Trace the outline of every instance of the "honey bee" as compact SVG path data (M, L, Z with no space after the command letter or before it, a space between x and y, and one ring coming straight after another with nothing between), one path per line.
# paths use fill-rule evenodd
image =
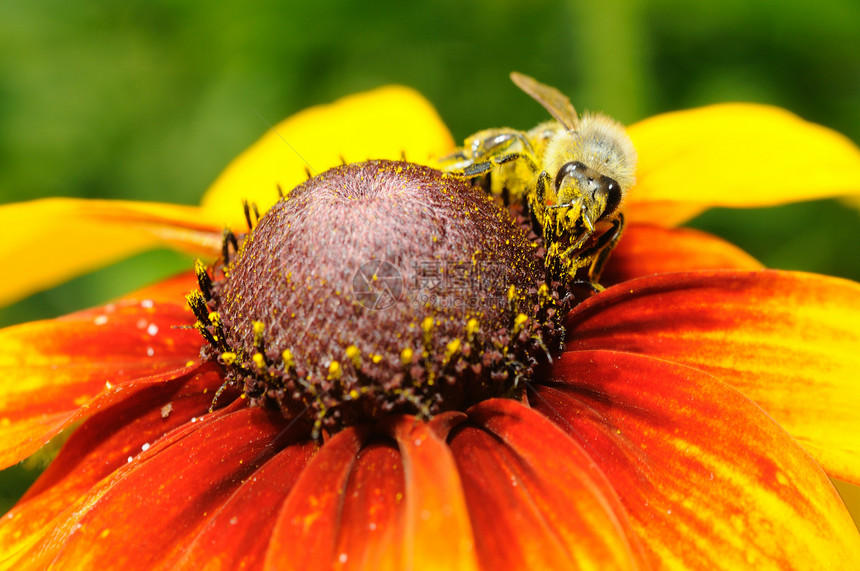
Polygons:
M567 282L585 281L595 289L603 289L597 284L603 265L622 234L624 219L620 209L625 193L634 182L636 151L623 126L605 115L588 113L580 117L568 98L556 89L514 71L510 77L515 84L544 107L554 119L525 132L508 128L487 129L470 136L458 151L440 160L441 170L469 179L488 175L489 191L508 203L515 202L527 207L537 234L543 235L547 253L547 267L554 278ZM584 280L576 278L581 268L585 273Z

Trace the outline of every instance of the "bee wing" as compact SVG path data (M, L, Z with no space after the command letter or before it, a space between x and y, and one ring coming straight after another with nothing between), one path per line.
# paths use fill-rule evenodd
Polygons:
M569 130L576 130L579 121L576 111L569 98L555 88L545 85L530 77L516 72L511 72L510 76L512 81L520 88L543 106L552 116Z

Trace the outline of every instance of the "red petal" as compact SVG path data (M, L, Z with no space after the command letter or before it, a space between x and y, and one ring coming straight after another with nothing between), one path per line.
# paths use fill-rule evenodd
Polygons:
M56 458L22 499L7 515L0 527L0 552L12 552L17 542L36 533L104 478L123 466L169 432L189 422L192 418L206 414L212 400L212 395L223 381L218 366L210 366L174 382L150 386L117 405L96 414L75 430Z
M149 300L156 302L170 303L184 305L186 295L193 290L198 289L198 283L195 272L189 271L146 287L145 287L122 298L126 300L136 300L138 301Z
M483 569L635 569L647 566L628 538L634 538L623 509L610 483L579 446L544 418L514 400L495 399L481 403L469 410L469 423L455 431L450 443L460 474L475 534L479 560Z
M340 518L340 535L335 551L337 555L336 562L344 568L367 569L402 569L404 537L404 503L405 491L402 461L398 448L390 441L378 441L367 444L359 453L350 475L343 497L343 506Z
M265 568L281 570L296 569L308 570L332 568L338 559L336 548L345 488L350 472L363 443L367 437L366 432L348 427L334 436L323 445L299 476L282 507L274 527L265 561Z
M267 553L278 514L292 487L318 448L316 444L308 441L289 446L263 465L236 490L225 504L214 513L206 525L195 537L179 562L170 566L189 569L213 568L226 569L261 568Z
M58 522L40 542L20 555L40 566L50 562L59 567L150 569L156 564L171 565L189 543L228 500L232 494L283 446L295 440L296 435L283 435L284 423L280 417L271 415L258 408L244 408L236 412L224 414L216 413L194 425L187 424L156 443L150 449L103 481L79 502L68 509L65 519Z
M745 252L733 245L713 235L687 228L666 228L644 224L631 223L625 228L622 238L609 259L600 281L603 285L608 286L638 277L661 273L709 269L723 269L756 270L763 269L762 265Z
M568 350L607 349L646 354L695 367L717 376L763 407L816 458L832 476L860 484L860 457L857 439L860 429L860 329L860 284L839 279L791 272L765 271L761 272L707 272L656 276L627 282L602 292L574 309L568 322Z
M860 569L860 535L826 475L801 447L753 403L727 385L700 371L655 358L608 351L583 351L564 354L553 370L553 376L563 379L558 384L536 387L537 396L530 399L535 407L558 424L591 455L618 491L634 526L656 562L668 568L730 569L763 567Z
M194 318L184 305L133 296L100 308L84 311L56 320L29 323L0 330L0 375L4 380L0 410L0 465L8 466L26 457L73 420L82 418L109 403L127 397L143 385L179 377L198 365L202 338L194 329L178 329L193 323ZM168 290L178 285L172 281Z

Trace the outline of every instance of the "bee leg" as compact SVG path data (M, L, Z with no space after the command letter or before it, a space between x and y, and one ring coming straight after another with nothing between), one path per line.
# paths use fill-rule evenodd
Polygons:
M437 166L438 169L448 172L455 172L469 165L474 164L474 159L466 154L463 149L460 149L455 152L446 156L436 160Z
M492 162L486 161L475 163L467 166L458 172L452 171L451 174L470 178L482 175L492 170L493 166Z
M590 266L588 273L588 279L596 285L604 266L608 259L610 254L619 241L625 224L623 214L619 213L617 217L613 222L613 226L603 234L600 237L595 245L592 249L594 259Z
M536 190L535 199L537 203L542 205L545 204L546 187L550 179L549 175L546 171L542 171L538 176L536 186Z
M479 158L497 156L501 154L518 142L522 145L523 152L533 156L534 152L532 146L525 133L518 131L512 130L508 131L496 132L489 136L472 140L471 145L472 157Z
M534 155L517 152L509 153L509 154L493 156L492 161L499 166L515 160L521 159L525 161L533 172L539 172L539 167L533 156Z

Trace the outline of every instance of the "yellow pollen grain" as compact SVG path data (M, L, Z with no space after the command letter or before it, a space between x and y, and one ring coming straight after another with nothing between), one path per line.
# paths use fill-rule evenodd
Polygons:
M282 352L282 359L286 368L288 369L293 367L295 363L294 358L290 350L286 349Z
M211 312L210 312L208 316L209 320L214 326L218 326L220 321L220 315L215 311Z
M514 320L514 332L517 333L522 330L523 327L529 318L525 314L520 313Z
M552 298L548 287L546 284L542 284L538 289L538 295L540 304L543 305L552 301Z
M434 325L434 318L427 316L422 322L421 327L425 334L429 334L431 332Z
M341 366L338 361L332 361L329 366L327 380L337 380L341 378L343 371Z
M263 369L265 366L265 360L262 354L263 353L257 352L252 357L252 359L258 368L259 369Z
M254 345L259 345L262 341L262 337L264 332L265 326L263 322L257 321L252 321L253 330L254 336Z
M356 369L359 369L361 366L361 352L355 345L351 345L346 348L346 354L353 364Z
M466 331L467 335L470 339L478 332L480 326L478 320L472 317L467 323L466 327Z
M509 302L514 300L517 299L517 295L515 286L511 285L508 290L507 295L508 300Z
M357 399L360 395L359 391L355 390L357 389L353 389L349 391L349 395L351 399Z
M224 364L228 366L232 365L236 361L237 357L236 353L232 352L223 352L221 355L221 359Z
M448 361L456 354L460 351L461 343L460 339L455 338L447 344L446 349L446 353L445 360Z
M383 357L380 355L377 354L372 356L372 362L375 364L377 364L382 361Z
M410 364L412 360L413 356L413 350L407 347L402 350L400 355L401 363L405 366Z

